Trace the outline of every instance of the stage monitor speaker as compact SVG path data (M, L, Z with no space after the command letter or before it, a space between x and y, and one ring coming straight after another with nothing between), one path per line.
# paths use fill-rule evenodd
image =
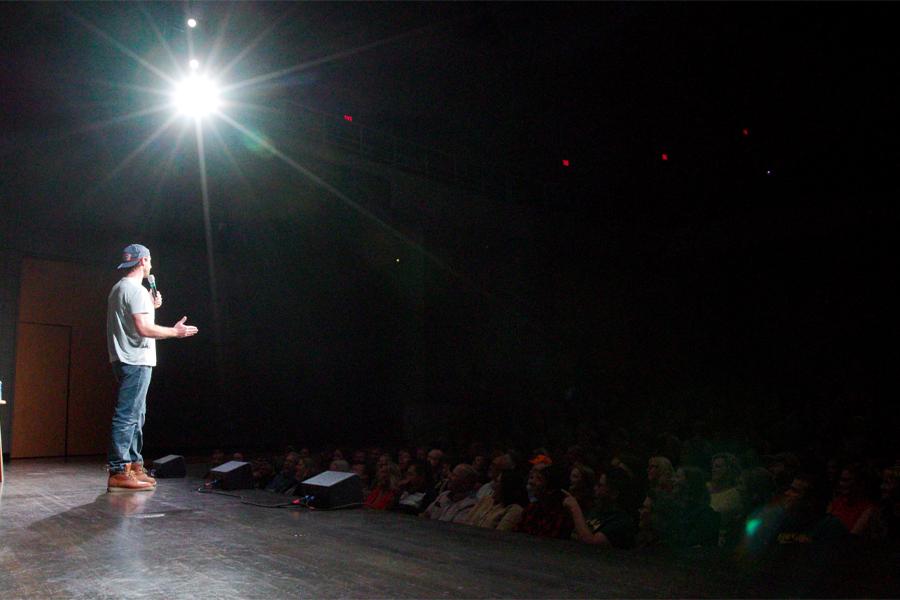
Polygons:
M218 487L223 490L227 490L248 489L253 487L253 481L252 468L249 462L234 461L230 461L212 469L209 476L214 480L218 480Z
M152 462L152 475L157 478L182 478L186 476L186 466L184 457L180 455L168 455Z
M324 509L331 509L359 505L363 504L363 487L361 479L354 473L331 471L327 471L302 482L300 487L301 495L306 496L309 504L315 508Z

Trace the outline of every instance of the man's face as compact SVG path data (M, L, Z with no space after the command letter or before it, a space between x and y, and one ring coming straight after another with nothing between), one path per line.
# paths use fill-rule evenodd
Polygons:
M302 461L298 461L294 468L294 477L299 481L305 480L307 475L306 468L306 464Z
M152 258L149 256L141 259L143 270L143 275L145 278L149 276L152 268Z
M711 466L711 480L714 482L718 482L722 481L727 473L726 462L724 458L717 458L712 461Z
M574 487L580 485L583 480L583 475L580 469L576 468L573 468L570 473L570 486Z
M527 484L528 489L530 490L532 494L537 495L544 491L546 484L546 478L542 472L542 469L537 467L532 468L529 474Z
M461 493L470 491L472 486L470 479L462 465L459 465L451 472L448 484L448 487L452 493Z
M434 449L429 451L427 457L428 462L432 468L432 469L436 469L440 463L442 458L442 451Z

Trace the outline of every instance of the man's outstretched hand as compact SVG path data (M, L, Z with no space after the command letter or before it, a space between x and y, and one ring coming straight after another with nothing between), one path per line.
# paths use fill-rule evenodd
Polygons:
M173 327L176 333L176 337L180 338L189 337L194 335L198 333L198 327L185 325L187 317L183 316Z

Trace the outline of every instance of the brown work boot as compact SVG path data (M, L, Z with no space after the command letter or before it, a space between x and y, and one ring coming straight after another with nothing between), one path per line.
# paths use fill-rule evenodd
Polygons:
M137 479L132 469L130 464L126 464L125 471L111 474L108 480L108 484L107 493L151 491L156 487L148 483Z
M138 481L142 481L150 484L155 487L157 483L156 479L151 476L143 469L143 465L140 463L131 463L131 469L135 476Z

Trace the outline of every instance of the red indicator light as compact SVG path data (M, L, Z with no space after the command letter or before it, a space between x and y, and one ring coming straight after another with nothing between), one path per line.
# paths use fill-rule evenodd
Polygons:
M750 133L749 129L747 128L743 128L742 130L742 134L744 137L748 137Z
M662 153L661 156L661 160L664 161L668 161L669 159L669 157L667 153Z
M347 114L343 115L343 119L348 122L352 122L353 120L353 119L352 115L345 115Z
M570 161L567 159L562 159L562 165L565 167L569 167L570 165Z

